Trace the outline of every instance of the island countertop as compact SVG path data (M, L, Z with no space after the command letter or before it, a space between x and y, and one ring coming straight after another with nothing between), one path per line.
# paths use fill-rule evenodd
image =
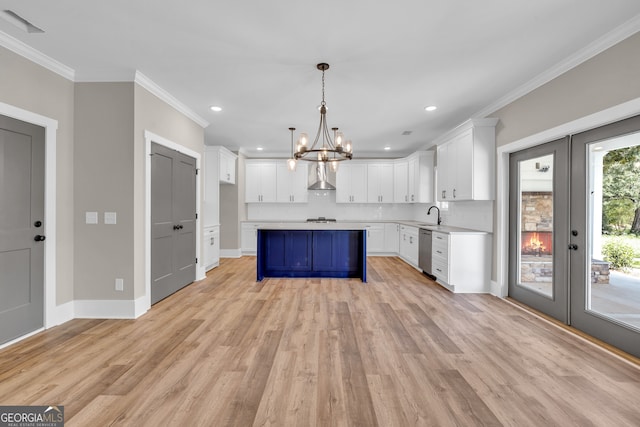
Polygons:
M314 222L279 222L277 223L262 223L256 228L259 230L309 230L313 231L318 230L364 230L367 228L366 224L360 223L334 222L324 222L320 223Z

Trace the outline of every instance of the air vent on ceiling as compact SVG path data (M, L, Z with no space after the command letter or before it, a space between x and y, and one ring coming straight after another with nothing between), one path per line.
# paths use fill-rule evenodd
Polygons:
M403 131L402 134L403 136L407 136L412 134L413 131L405 130L407 131Z
M0 14L1 17L15 26L29 33L44 33L44 31L13 11L11 10L3 10L2 14Z

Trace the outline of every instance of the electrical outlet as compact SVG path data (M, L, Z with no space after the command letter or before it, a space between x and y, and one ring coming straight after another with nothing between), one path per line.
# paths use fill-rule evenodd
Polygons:
M120 278L116 278L115 281L115 290L118 291L123 291L124 289L124 279Z

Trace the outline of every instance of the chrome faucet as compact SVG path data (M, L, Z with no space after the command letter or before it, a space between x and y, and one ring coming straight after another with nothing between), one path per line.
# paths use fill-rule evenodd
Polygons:
M437 225L439 225L441 224L441 220L440 209L436 206L431 206L428 210L427 215L430 215L431 210L435 208L436 210L437 208Z

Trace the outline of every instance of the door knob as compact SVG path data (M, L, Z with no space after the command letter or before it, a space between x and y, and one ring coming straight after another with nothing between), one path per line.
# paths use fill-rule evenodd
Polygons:
M578 250L578 245L576 244L569 244L568 249L573 250Z
M42 226L42 222L40 221L35 221L34 224L35 227L38 228Z
M43 235L37 235L34 237L34 241L38 242L43 241L47 238Z

